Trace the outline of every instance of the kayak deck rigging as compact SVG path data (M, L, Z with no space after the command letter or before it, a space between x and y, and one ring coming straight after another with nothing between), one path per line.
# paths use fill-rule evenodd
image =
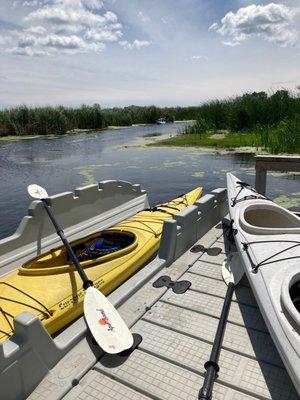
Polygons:
M300 242L295 241L291 240L267 240L269 241L263 240L265 241L243 242L242 243L243 247L251 261L252 265L252 271L256 273L260 266L271 264L275 262L284 261L291 259L295 259L300 258L300 255L278 259L273 260L275 257L291 250L299 246L300 246ZM290 246L273 254L255 265L251 259L251 255L247 251L250 245L256 244L260 244L261 243L297 243Z
M254 199L261 199L268 200L266 197L260 194L246 182L238 181L237 184L240 188L235 197L231 198L231 207L233 207L237 204L243 201ZM247 189L253 192L255 194L252 194L244 196L239 197L242 192L245 189Z

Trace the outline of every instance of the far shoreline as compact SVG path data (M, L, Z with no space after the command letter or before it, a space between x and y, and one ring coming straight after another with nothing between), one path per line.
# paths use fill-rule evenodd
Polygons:
M184 144L172 143L172 139L184 136L179 130L177 133L173 133L167 132L161 135L157 136L139 137L136 144L125 145L124 148L128 149L133 148L162 147L181 149L195 149L203 154L219 155L234 154L252 154L256 155L259 154L266 155L273 154L262 148L263 147L239 146L232 147L214 146L204 146L200 144L198 145L194 143L190 144ZM44 135L30 135L18 136L16 135L0 136L0 142L11 141L11 142L16 141L40 139L42 138L51 139L68 136L75 136L81 133L103 132L107 130L124 130L141 126L155 126L158 124L133 124L128 126L111 126L101 129L77 129L71 130L62 135L56 135L52 134ZM194 120L178 120L173 123L189 123L194 122ZM222 139L223 134L216 134L212 135L215 139ZM282 155L290 155L290 153L279 153Z
M148 124L142 123L140 124L135 124L124 126L118 126L114 125L110 126L100 129L101 128L93 129L81 129L77 128L70 130L65 133L61 135L55 134L50 134L42 135L38 134L34 135L0 135L0 141L9 141L30 140L44 138L50 138L50 139L58 137L75 135L79 133L99 132L109 130L122 130L129 129L133 127L146 126L155 126L159 124ZM172 123L167 124L187 123L191 123L196 120L176 120Z

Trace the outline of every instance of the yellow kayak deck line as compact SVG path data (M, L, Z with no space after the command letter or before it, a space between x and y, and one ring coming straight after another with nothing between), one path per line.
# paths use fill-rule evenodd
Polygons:
M55 333L83 314L83 305L84 291L82 287L82 282L74 266L69 263L67 253L63 245L36 257L11 273L0 278L0 341L4 340L13 334L13 318L24 311L28 311L37 316L51 335ZM71 243L73 249L80 245L87 246L102 235L117 235L121 237L128 238L128 242L124 248L97 258L81 261L81 265L85 270L89 279L93 281L96 288L106 295L110 293L154 257L158 249L164 221L173 218L174 214L195 203L202 195L202 188L197 188L192 191L166 203L157 206L151 209L142 211L112 227L101 232L97 232Z

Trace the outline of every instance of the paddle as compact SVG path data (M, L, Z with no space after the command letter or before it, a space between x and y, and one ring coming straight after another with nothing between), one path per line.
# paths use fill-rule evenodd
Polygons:
M228 287L225 298L220 318L215 337L209 361L204 364L206 371L203 385L199 393L198 400L210 400L212 397L212 391L215 379L219 370L218 362L222 343L231 302L234 289L244 275L244 271L239 259L238 253L232 253L223 264L222 269L222 275L225 282Z
M45 189L37 185L33 184L28 186L28 192L31 197L41 200L46 211L65 247L70 258L73 262L83 282L83 288L85 289L84 306L84 315L88 326L93 336L98 344L105 352L114 354L130 348L133 344L133 336L118 312L105 296L93 286L93 282L89 280L85 272L82 268L70 244L66 238L62 229L59 225L53 213L48 199L48 195Z

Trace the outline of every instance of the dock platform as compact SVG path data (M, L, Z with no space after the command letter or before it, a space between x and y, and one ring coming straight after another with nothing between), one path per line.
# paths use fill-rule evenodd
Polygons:
M236 249L225 234L227 205L225 189L218 189L198 200L196 204L177 215L174 221L166 221L159 252L156 258L109 296L134 334L142 339L138 347L129 354L115 355L105 354L94 342L86 328L82 317L53 340L54 346L45 339L42 325L25 315L17 320L16 331L21 330L28 341L41 336L40 342L46 345L33 351L37 360L44 359L41 365L47 365L48 370L41 381L27 398L31 400L77 399L82 400L181 400L196 400L204 379L204 364L209 358L227 287L222 279L221 267L228 254ZM213 400L250 400L254 399L295 400L299 398L268 332L246 277L244 277L235 290L230 310L219 361L220 369L213 391ZM164 287L156 288L153 284L160 276L168 276L174 281L188 280L191 284L185 293L176 295L171 288ZM24 382L23 393L27 390ZM19 363L25 358L20 356ZM44 350L50 344L49 351Z
M204 364L209 358L212 345L227 288L222 279L221 266L229 249L223 235L222 224L219 223L191 247L197 252L187 251L171 265L151 278L148 282L122 305L119 310L127 323L131 326L131 331L142 336L142 342L128 357L105 355L92 366L63 398L67 400L121 399L136 400L148 399L159 400L197 399L203 382ZM300 398L296 393L265 325L251 290L245 278L236 289L230 311L219 362L220 368L219 376L214 386L213 399L220 400L264 399L291 400ZM152 287L158 276L168 275L173 280L188 280L192 284L185 294L176 294L170 289ZM50 384L48 378L45 385L41 384L29 398L33 400L54 398L53 391L56 385ZM65 375L65 365L58 366L56 378Z

